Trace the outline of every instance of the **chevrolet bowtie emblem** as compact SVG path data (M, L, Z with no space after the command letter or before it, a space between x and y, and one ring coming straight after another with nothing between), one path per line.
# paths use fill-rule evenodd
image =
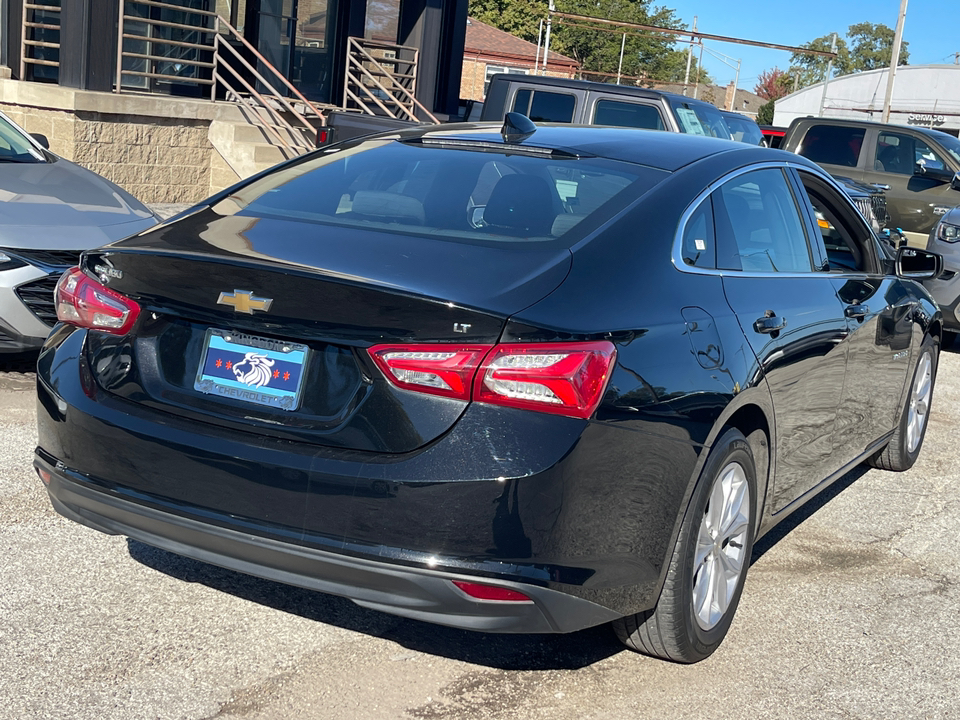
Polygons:
M274 299L269 298L256 297L252 292L244 290L234 290L233 293L221 292L217 303L232 306L236 312L240 313L253 314L254 311L268 312Z

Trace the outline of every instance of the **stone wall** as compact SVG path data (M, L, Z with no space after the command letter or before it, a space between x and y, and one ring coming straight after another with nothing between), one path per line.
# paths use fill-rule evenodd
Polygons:
M77 111L75 123L75 142L74 161L113 181L145 202L181 203L199 201L211 193L211 155L215 152L207 137L209 122L201 120L181 120L109 115Z

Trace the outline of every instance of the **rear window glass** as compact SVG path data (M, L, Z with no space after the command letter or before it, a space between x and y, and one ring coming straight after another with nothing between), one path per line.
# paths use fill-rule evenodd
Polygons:
M598 125L640 128L659 130L665 129L659 110L653 106L636 103L607 100L599 100L596 104L594 113L593 124Z
M731 139L737 141L759 146L763 140L763 135L758 125L750 118L727 115L723 117L731 133Z
M576 99L573 95L538 90L522 89L516 93L513 111L522 113L535 122L545 122L572 123Z
M850 167L857 167L865 133L863 128L827 125L812 125L804 137L801 145L797 153L819 164L829 164Z
M607 159L540 156L497 152L497 145L488 142L472 150L438 144L425 145L381 140L363 142L280 169L242 188L214 208L217 212L298 220L402 234L430 235L445 240L467 242L565 242L579 224L596 213L614 213L657 183L664 176L662 171Z

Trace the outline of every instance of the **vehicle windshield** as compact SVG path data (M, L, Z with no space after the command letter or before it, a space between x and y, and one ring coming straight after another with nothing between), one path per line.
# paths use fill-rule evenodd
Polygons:
M290 219L382 232L435 237L440 240L475 243L557 242L566 245L580 234L572 231L589 216L616 212L661 180L664 171L606 159L551 155L550 149L517 148L513 153L497 143L460 139L367 140L341 146L280 169L244 187L212 208L219 213Z
M937 140L952 157L956 163L960 164L960 140L946 133L937 134Z
M763 135L759 127L756 123L747 118L733 115L725 115L724 120L731 132L732 139L738 141L754 145L760 145L763 141Z
M725 139L731 139L731 133L719 111L712 106L698 102L687 102L683 98L677 99L670 98L670 103L682 133L707 136Z
M8 119L0 114L0 162L45 162L45 158L18 130Z

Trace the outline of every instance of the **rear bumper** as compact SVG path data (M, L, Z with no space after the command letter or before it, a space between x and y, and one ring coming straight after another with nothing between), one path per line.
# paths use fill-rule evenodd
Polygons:
M543 587L499 580L491 584L523 592L532 602L477 601L469 597L453 585L452 580L478 581L476 576L408 567L337 554L284 542L202 522L151 508L93 487L89 479L38 453L34 465L50 474L49 494L56 510L65 517L105 533L123 535L178 554L248 574L351 599L362 606L410 618L470 630L507 633L542 633L569 632L611 621L620 614L592 602Z
M576 630L654 606L701 448L688 442L600 423L473 403L446 435L415 452L393 455L362 453L267 437L181 418L102 392L82 360L85 332L59 325L49 337L38 359L38 465L54 476L49 491L57 510L78 522L215 564L351 598L362 605L448 625L502 632L555 632ZM449 583L452 577L517 589L533 599L533 608L468 600Z

